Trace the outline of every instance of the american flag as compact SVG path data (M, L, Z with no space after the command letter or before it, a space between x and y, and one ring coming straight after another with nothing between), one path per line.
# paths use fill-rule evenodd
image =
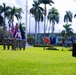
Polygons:
M18 31L18 24L17 22L14 30L14 37Z
M14 36L14 25L11 26L9 23L9 30L10 34Z

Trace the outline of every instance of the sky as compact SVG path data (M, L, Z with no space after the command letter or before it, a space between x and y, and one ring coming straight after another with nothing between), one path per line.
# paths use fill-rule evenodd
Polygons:
M55 33L59 33L60 32L64 29L63 26L65 24L63 20L64 19L64 15L67 13L65 12L70 10L73 14L73 17L76 12L76 0L53 0L55 4L52 5L52 7L48 5L47 6L47 11L53 7L55 7L58 11L60 15L60 19L58 24L55 24ZM2 3L6 3L6 5L20 7L23 9L24 13L23 15L22 13L22 22L25 23L26 21L26 0L0 0L0 5ZM33 33L35 32L35 23L34 19L32 15L30 17L29 10L32 6L33 2L33 0L28 0L28 4L27 17L27 30L29 34L29 24L31 29L30 30L31 33ZM76 33L76 18L73 18L73 22L71 24L73 25L71 26L74 32ZM44 28L43 30L44 26L44 23L40 23L40 32L44 32ZM49 22L45 24L47 25L46 28L46 32L48 32L48 30L50 23ZM41 6L44 7L43 3ZM18 22L16 20L15 18L15 22ZM51 29L50 27L50 31L51 33ZM30 20L30 24L29 22Z

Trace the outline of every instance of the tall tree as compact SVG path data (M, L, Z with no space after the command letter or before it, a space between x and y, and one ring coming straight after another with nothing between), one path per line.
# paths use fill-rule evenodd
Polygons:
M53 35L55 28L54 27L55 23L59 23L59 14L58 10L54 7L53 7L49 10L48 15L48 19L52 25L52 35Z
M0 14L4 13L4 18L3 16L4 24L4 31L6 29L5 18L7 17L8 11L12 8L10 6L6 6L6 4L4 2L2 6L0 6L1 7Z
M42 12L39 12L38 17L38 44L40 44L40 35L39 37L40 29L40 20L42 23L43 19L43 15Z
M64 22L66 22L66 24L62 26L66 29L64 30L60 33L65 37L66 41L66 46L67 44L67 39L70 35L71 33L72 35L72 29L69 27L72 25L67 23L72 22L73 17L73 13L70 11L66 11L66 14L64 16ZM64 35L65 35L66 36L64 36Z
M44 20L43 19L43 13L44 9L38 5L41 5L37 2L34 2L33 6L30 10L30 14L31 12L33 16L34 14L35 20L35 44L37 44L37 22Z
M45 8L45 12L44 12L46 16L46 5L49 4L50 5L55 3L51 0L37 0L40 2L38 3L43 3Z
M67 41L68 37L72 36L73 34L73 30L70 26L72 25L70 24L65 24L64 26L63 24L64 30L61 31L61 35L65 38L66 42L66 46L67 45Z
M37 0L40 2L38 3L43 3L44 5L44 11L45 9L44 16L44 39L45 37L45 29L46 17L46 6L47 4L51 5L54 4L53 0ZM44 43L45 45L45 42Z
M16 17L19 22L21 21L22 17L22 15L20 14L24 13L22 9L23 8L18 8L17 11Z
M9 22L11 22L13 26L14 18L15 17L18 19L16 20L21 20L22 17L21 14L23 12L21 8L16 8L15 6L12 8L11 9L8 13L7 15L8 17Z

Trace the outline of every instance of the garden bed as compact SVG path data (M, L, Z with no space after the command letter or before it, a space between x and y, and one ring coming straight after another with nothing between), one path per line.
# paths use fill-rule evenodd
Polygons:
M59 50L57 48L51 47L47 47L46 50Z
M35 47L53 47L53 45L32 45Z

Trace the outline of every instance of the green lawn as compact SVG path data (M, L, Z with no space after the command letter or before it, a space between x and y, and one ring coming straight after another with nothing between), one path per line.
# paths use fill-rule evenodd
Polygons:
M64 48L63 52L62 49L62 47L57 47L60 49L58 50L45 50L42 48L33 47L29 48L25 48L27 49L23 51L24 50L11 51L13 50L3 50L2 46L0 46L0 75L76 75L76 58L74 57L72 57L72 51L67 51L69 50L68 48Z

